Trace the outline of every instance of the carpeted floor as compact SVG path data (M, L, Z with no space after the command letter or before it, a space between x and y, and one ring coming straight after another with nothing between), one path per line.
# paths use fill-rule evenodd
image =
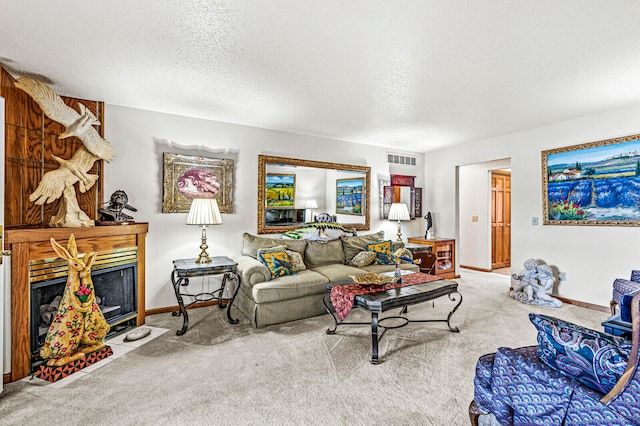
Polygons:
M460 333L451 333L443 323L412 324L404 328L388 331L381 343L381 365L369 363L371 340L368 327L339 327L337 336L325 334L332 320L326 315L256 330L243 317L237 326L227 324L224 312L214 307L190 311L191 327L183 337L175 334L182 320L165 313L148 317L148 325L171 330L63 387L55 388L25 380L6 385L0 397L0 424L35 425L50 423L76 425L228 424L239 425L468 425L467 408L473 396L473 377L476 358L501 346L514 347L535 344L536 334L526 315L532 311L545 313L600 330L606 313L568 305L559 309L532 307L508 298L509 276L462 270L459 289L464 299L451 324L460 328ZM411 317L443 317L454 303L445 298L410 308ZM369 319L365 311L354 310L350 319Z

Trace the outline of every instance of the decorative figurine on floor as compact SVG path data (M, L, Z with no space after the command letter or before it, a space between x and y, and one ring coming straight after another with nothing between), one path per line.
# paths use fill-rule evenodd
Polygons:
M434 239L435 235L433 231L433 225L432 216L430 212L426 212L428 213L423 217L426 219L426 226L425 239Z
M60 367L84 357L105 347L104 340L106 335L110 328L105 319L96 301L96 297L91 277L91 268L96 258L96 252L87 253L81 258L79 258L74 235L71 234L68 241L67 250L52 238L50 239L53 250L62 258L68 260L68 277L59 306L48 332L40 354L43 359L48 359L47 366L52 367Z
M551 269L548 265L543 264L539 265L534 259L527 259L524 263L524 270L519 274L512 274L511 278L513 279L512 289L509 296L523 303L557 308L562 306L562 302L550 295L553 289L555 278Z
M122 211L125 209L135 212L138 210L128 204L128 195L122 190L116 190L111 196L107 207L98 209L98 212L102 215L97 223L101 225L120 224L124 224L133 222L133 217L126 214Z

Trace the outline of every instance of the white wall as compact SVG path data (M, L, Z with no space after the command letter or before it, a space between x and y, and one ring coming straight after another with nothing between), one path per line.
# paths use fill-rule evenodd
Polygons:
M510 168L510 159L504 159L459 167L458 173L459 189L459 234L457 251L459 255L459 264L487 270L491 270L491 170ZM473 215L478 217L477 223L472 221Z
M149 223L147 246L146 309L177 305L170 281L173 259L195 257L199 252L200 228L185 225L186 213L161 214L162 194L162 152L235 159L233 199L234 214L223 214L223 224L208 228L208 252L212 255L234 255L241 252L242 232L257 233L257 161L260 154L370 166L372 170L371 181L371 233L384 229L386 238L395 239L395 223L380 219L379 179L390 179L385 148L204 120L108 105L105 109L105 137L115 146L116 158L105 167L105 197L109 196L114 190L122 189L129 195L129 204L139 209L134 215L136 221ZM416 186L424 186L424 154L408 153L418 157L417 167L406 169L406 174L417 175ZM422 235L424 231L424 219L403 223L403 235ZM191 285L200 285L195 279Z
M512 269L519 271L527 258L540 259L566 273L568 279L557 286L557 294L575 300L607 306L611 297L613 279L617 277L628 277L631 269L640 268L638 253L640 249L640 229L636 227L588 226L531 226L531 217L539 217L542 224L542 196L541 151L566 146L640 133L640 107L630 107L512 134L457 146L449 149L428 153L426 157L426 182L438 182L427 186L426 199L436 213L439 235L449 234L459 236L456 221L456 166L465 165L511 157L512 181Z

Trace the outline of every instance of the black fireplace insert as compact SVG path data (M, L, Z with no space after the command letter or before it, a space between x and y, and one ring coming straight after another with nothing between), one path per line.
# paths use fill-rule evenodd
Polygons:
M95 290L96 299L107 322L112 327L106 337L118 334L137 325L137 263L131 263L92 271L91 275ZM68 277L64 276L48 280L31 283L31 316L30 320L31 334L31 369L33 370L42 363L39 352L44 343L48 329L54 317Z

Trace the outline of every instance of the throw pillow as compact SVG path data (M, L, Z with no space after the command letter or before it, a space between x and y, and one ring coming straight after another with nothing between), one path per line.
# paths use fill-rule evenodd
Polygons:
M272 278L277 278L282 276L295 274L294 273L291 268L288 254L283 250L276 250L272 251L264 251L259 254L259 259L269 270Z
M367 251L375 252L377 257L375 264L384 265L396 264L395 263L391 250L392 244L391 240L381 241L382 242L369 243L366 245Z
M243 233L243 241L242 254L258 259L257 250L261 248L269 248L274 246L286 244L288 249L296 251L301 254L304 253L306 246L306 240L287 240L257 236L247 233Z
M582 383L588 387L605 394L609 392L624 372L628 361L631 347L631 342L619 337L613 336L564 321L556 318L535 314L529 314L530 320L538 330L538 341L539 347L537 353L540 360L550 367Z
M377 233L350 237L346 236L340 237L342 244L346 263L350 262L359 252L367 250L366 245L367 243L376 242L382 241L384 237L384 231L380 231Z
M377 254L372 251L361 251L349 262L349 266L350 265L362 268L362 267L367 266L373 263L377 258Z
M285 251L289 257L289 261L291 268L293 272L298 272L306 269L306 265L304 263L303 258L301 254L294 250L289 249L286 245L279 245L274 247L266 248L262 248L257 251L258 256L262 253L266 252L277 251Z

